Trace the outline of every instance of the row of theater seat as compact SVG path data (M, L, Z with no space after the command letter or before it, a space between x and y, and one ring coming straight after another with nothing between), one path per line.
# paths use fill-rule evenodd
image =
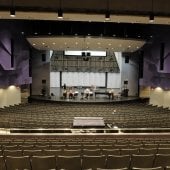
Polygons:
M112 155L106 156L103 155L99 156L82 156L84 157L76 156L57 156L59 157L51 156L31 156L33 157L26 156L14 157L10 156L4 157L0 156L0 170L21 170L19 169L26 170L55 170L55 169L59 170L63 169L68 170L85 170L89 169L96 170L97 168L116 169L121 169L125 168L130 170L136 168L153 168L160 167L162 170L169 166L170 166L170 155L167 155L162 157L162 155L133 155L131 158L129 155L125 155L119 156Z
M75 155L73 156L80 155L92 155L90 156L97 155L129 155L136 154L140 155L151 154L170 154L170 148L162 148L159 150L158 150L155 148L145 149L147 148L133 149L73 149L75 150L67 149L45 149L47 148L42 149L38 148L40 149L27 149L9 150L3 149L5 150L0 150L0 155L9 156L15 156L30 155L28 156L37 155L68 155L66 156Z

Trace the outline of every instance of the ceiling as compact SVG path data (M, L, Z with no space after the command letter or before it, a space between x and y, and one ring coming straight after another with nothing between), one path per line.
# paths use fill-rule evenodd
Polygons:
M35 0L22 0L24 1L16 0L0 0L0 19L30 20L35 20L56 21L85 21L91 23L95 22L120 23L136 24L155 25L170 25L170 4L169 0L143 0L139 2L139 0L127 0L123 2L119 0L87 0L83 1L77 0ZM31 45L38 49L43 50L51 49L54 50L63 50L67 49L74 50L80 50L84 49L95 50L109 50L127 52L133 52L139 49L145 44L145 40L140 40L137 36L135 40L128 37L120 38L112 37L112 38L96 36L88 36L83 37L79 36L68 36L64 35L63 37L59 36L38 36L34 35L34 36L27 38ZM57 18L57 11L60 7L63 10L64 14L63 13L64 18L62 20ZM14 18L9 16L9 8L16 8L16 15ZM105 20L105 12L109 10L111 14L109 22ZM153 23L149 22L149 13L154 13L155 17Z
M85 38L83 37L79 37L75 36L71 37L63 37L59 36L61 37L51 37L27 38L28 42L35 48L43 50L51 50L49 49L56 50L87 50L102 51L127 52L133 52L141 48L145 43L145 41L139 40L122 39L112 38L92 37L89 36Z

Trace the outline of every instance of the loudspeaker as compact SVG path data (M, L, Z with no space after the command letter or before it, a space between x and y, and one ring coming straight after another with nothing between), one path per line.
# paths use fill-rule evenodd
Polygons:
M127 85L128 83L128 81L126 79L124 82L124 85Z
M82 56L85 57L86 56L85 52L82 52Z
M29 77L32 77L32 49L30 47L29 52Z
M125 56L125 63L129 63L129 56Z
M46 80L44 79L42 79L42 84L46 84Z
M45 62L46 60L46 54L42 54L42 62Z
M13 69L14 65L14 41L15 40L11 39L11 66Z
M164 68L164 54L165 44L163 43L161 43L160 52L160 70L163 70Z
M89 57L91 55L90 52L87 52L86 56L87 55Z
M144 51L140 51L142 52L139 54L139 78L143 78L143 72L144 58Z

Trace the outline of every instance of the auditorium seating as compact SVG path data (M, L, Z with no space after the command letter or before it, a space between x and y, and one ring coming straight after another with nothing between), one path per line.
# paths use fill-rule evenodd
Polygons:
M85 134L77 135L73 133L71 135L61 134L49 135L51 134L37 135L30 134L28 135L0 135L0 170L20 169L35 170L42 170L49 169L58 170L62 169L71 170L81 170L85 169L94 170L117 169L128 170L132 169L137 170L163 170L168 170L170 163L170 140L169 136L163 135L162 136L136 135L129 136L118 134L120 135L108 135L104 133L101 135ZM7 107L0 109L0 126L3 128L22 128L26 129L47 128L68 128L72 127L73 119L75 117L87 116L91 117L95 116L103 117L106 124L110 124L112 129L115 125L120 128L134 128L146 127L144 128L170 127L170 114L168 109L160 108L143 103L107 104L103 104L99 105L95 104L83 104L57 103L32 103L30 104L23 104L15 106Z
M18 136L1 135L0 138L0 170L23 169L37 170L54 169L58 170L62 169L68 169L72 170L76 168L76 170L89 169L93 170L94 169L125 169L144 170L147 168L147 170L154 170L161 166L161 170L166 169L166 167L170 166L170 154L167 152L161 154L157 152L162 149L165 150L169 150L170 138L166 136L137 136L104 136L77 136L72 135L68 136L60 135L53 136L45 135L38 136L30 135L32 136L27 135L18 137ZM71 150L70 148L70 144L77 144L78 148ZM87 146L94 146L91 148L87 150ZM131 146L136 146L136 148L131 148ZM138 143L138 145L134 145L134 143ZM59 148L56 151L56 146ZM153 146L156 148L151 148ZM25 146L29 146L29 148Z
M127 103L129 102L121 104L117 103L111 104L90 104L82 103L84 104L64 103L39 103L23 104L15 106L7 107L0 109L0 128L60 128L73 128L73 121L74 117L102 117L106 125L109 125L110 128L116 126L120 128L166 128L170 127L169 120L170 122L170 110L165 108L160 108L143 103L135 102L137 103Z

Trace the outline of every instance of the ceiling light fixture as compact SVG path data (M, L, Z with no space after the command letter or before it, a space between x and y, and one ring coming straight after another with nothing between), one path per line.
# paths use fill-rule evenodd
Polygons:
M110 11L106 11L105 16L105 20L108 21L110 20Z
M61 7L62 5L61 0L59 0L59 6L58 13L58 17L59 19L63 19L63 11Z
M110 16L109 5L109 0L107 0L107 3L105 16L105 20L108 21L110 20Z
M15 17L15 11L16 13L15 9L14 0L11 0L10 15L11 17Z
M149 22L152 22L150 23L154 22L154 14L152 12L149 16Z
M150 23L154 22L154 12L153 7L154 3L153 5L153 0L151 0L151 11L149 17L149 21Z
M59 19L63 19L63 13L62 9L58 9L58 17Z
M16 9L12 8L10 10L10 15L11 17L15 17L15 10Z

